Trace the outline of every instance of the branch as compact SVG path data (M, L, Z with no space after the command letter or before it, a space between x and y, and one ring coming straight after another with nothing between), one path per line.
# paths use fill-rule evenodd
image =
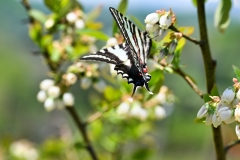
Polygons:
M240 144L240 140L235 140L237 141L234 141L230 143L226 146L225 147L224 149L225 151L226 154L230 148L238 144Z
M212 60L209 43L208 38L207 27L206 23L205 6L205 1L201 0L197 0L197 7L198 21L200 32L200 38L202 43L200 45L201 50L204 62L205 72L206 79L207 85L207 92L210 94L213 87L215 83L215 72L216 62L213 60ZM212 128L214 143L215 147L216 155L217 160L226 160L226 156L224 151L222 139L221 130L220 126L217 128L216 128L212 126Z
M90 154L93 160L98 160L97 156L92 146L86 131L86 124L83 123L77 113L74 107L66 107L67 111L68 111L75 122L77 126L83 137L84 141L86 144L86 148Z
M197 45L201 45L202 43L202 42L190 37L186 35L181 32L182 34L184 38L196 44ZM179 32L180 32L179 30L172 25L168 28L171 29L172 31Z
M185 80L196 93L198 95L199 95L200 98L203 98L203 93L192 80L189 76L185 74L182 70L178 68L176 69L173 68L173 70Z

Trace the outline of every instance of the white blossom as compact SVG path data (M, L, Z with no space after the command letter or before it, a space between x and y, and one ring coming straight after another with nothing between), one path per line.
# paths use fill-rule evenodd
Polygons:
M122 102L118 107L116 111L118 115L127 115L130 109L130 104L126 102Z
M232 88L230 88L230 87L226 89L223 93L221 99L222 103L223 102L229 103L228 104L232 102L235 96L235 93Z
M238 137L239 140L240 138L240 125L238 125L240 124L236 125L235 129L237 137Z
M45 91L44 90L40 90L37 95L37 99L39 102L43 102L47 99L47 95Z
M132 115L132 116L140 119L141 120L145 120L147 118L148 114L148 113L145 108L144 110L140 105L139 103L134 103L133 106L130 111L130 115Z
M93 84L93 86L97 91L101 93L102 92L103 92L106 87L106 83L102 80L99 80L99 81Z
M237 98L240 99L240 91L239 89L236 95Z
M168 31L167 29L157 29L154 33L154 40L156 41L160 41L167 35Z
M55 24L53 23L55 23L53 19L47 19L44 24L45 28L49 29L50 28Z
M75 26L77 29L81 29L84 28L85 24L85 23L82 19L78 19L77 21L76 19Z
M71 85L75 84L77 80L77 76L75 74L71 73L67 73L66 75L66 79L67 83L71 84Z
M224 121L229 120L232 116L232 110L228 107L223 107L219 109L217 113L217 116L219 121Z
M81 79L80 84L81 88L85 89L89 88L89 87L92 83L92 82L91 78L85 77Z
M166 112L164 108L160 106L156 106L158 107L155 107L154 111L155 109L155 116L160 119L167 117L166 116Z
M223 121L219 121L215 112L212 116L212 123L215 128L217 128L222 122Z
M159 22L159 26L163 29L168 29L169 25L170 26L172 22L171 15L170 17L169 13L166 14L161 16Z
M60 88L57 86L51 86L47 91L49 97L56 98L60 95Z
M145 23L151 24L155 24L159 21L159 17L158 13L150 13L152 14L148 14L145 19L145 21L144 19Z
M207 116L208 110L206 107L207 104L204 104L200 109L197 114L197 118L201 119L202 118Z
M205 125L206 124L208 126L210 126L212 124L212 120L213 114L207 114L206 119Z
M237 107L235 110L234 114L236 121L240 122L240 107Z
M156 24L148 24L147 22L146 27L146 31L151 32L149 33L154 32L158 29L159 26Z
M118 45L118 42L116 38L112 37L108 39L106 43L106 47L110 47L113 46Z
M47 109L45 110L49 112L53 110L56 106L55 101L54 103L54 99L50 98L48 98L44 103L44 108Z
M178 43L176 39L175 39L173 40L172 40L169 46L169 50L168 48L169 53L173 53L174 52L176 48Z
M54 81L50 79L47 79L43 80L40 84L40 89L46 91L50 88L48 87L50 87L54 85Z
M66 17L67 21L70 23L75 23L73 22L77 21L78 17L74 12L71 12L67 14Z
M74 97L72 93L64 93L63 96L63 103L67 106L73 106L74 104Z

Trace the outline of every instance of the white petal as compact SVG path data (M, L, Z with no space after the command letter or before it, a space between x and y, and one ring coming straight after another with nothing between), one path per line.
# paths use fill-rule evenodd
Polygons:
M240 124L236 125L235 129L237 137L238 137L239 140L240 138L240 125L238 125Z
M159 15L156 13L150 13L152 14L148 14L145 19L145 23L152 24L156 24L157 23L159 19Z
M217 128L222 122L217 119L217 116L215 112L212 117L212 123L215 128Z
M235 93L231 87L227 88L223 93L221 99L221 101L228 103L231 103L233 100L235 96Z
M206 116L207 116L208 111L206 107L206 104L204 104L200 109L197 114L197 118L201 119L202 118Z
M63 96L62 100L63 98L63 103L67 106L73 106L74 104L74 96L70 93L64 93Z

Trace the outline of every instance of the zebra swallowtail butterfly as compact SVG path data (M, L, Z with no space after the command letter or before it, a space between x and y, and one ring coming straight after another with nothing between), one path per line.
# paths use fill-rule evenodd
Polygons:
M80 58L80 60L91 61L97 61L109 63L115 65L114 70L116 70L117 74L121 74L123 78L127 78L129 85L130 83L134 84L132 95L133 96L138 86L144 87L150 92L148 93L153 94L149 89L148 85L148 81L151 79L151 75L147 73L147 65L146 63L147 57L150 51L151 45L151 39L146 31L142 32L129 20L118 11L111 7L109 9L125 39L125 43L114 46L100 50L92 54L86 55Z

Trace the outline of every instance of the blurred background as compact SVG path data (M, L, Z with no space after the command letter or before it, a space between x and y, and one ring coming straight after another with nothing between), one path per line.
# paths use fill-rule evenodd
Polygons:
M40 56L31 52L39 50L28 37L27 15L25 10L20 1L14 0L2 0L0 3L0 140L1 147L9 141L15 141L21 139L27 139L37 144L41 144L47 139L51 137L55 137L59 135L63 127L69 127L74 130L74 124L66 111L62 110L57 110L47 113L43 107L43 105L36 100L36 95L39 90L39 84L42 80L47 78L48 69ZM157 123L159 129L157 133L162 136L160 142L162 147L159 151L160 158L165 160L180 159L212 159L215 153L214 151L211 128L204 125L193 123L196 115L203 102L191 89L182 78L177 75L166 74L165 84L172 90L177 98L172 115ZM210 44L213 57L217 61L216 76L220 94L226 88L231 85L234 74L232 69L232 65L240 66L239 60L240 46L239 40L240 34L240 0L235 0L231 13L231 22L228 28L224 34L219 33L214 26L213 17L218 1L216 0L207 0L206 7ZM127 14L134 15L143 23L146 15L158 9L172 7L174 13L176 14L179 26L194 26L195 30L192 37L199 38L196 9L190 0L170 0L166 1L152 0L144 1L134 0L130 0L128 5ZM185 65L184 71L195 78L201 90L206 91L203 64L199 47L192 43L187 42L182 53L182 64ZM110 6L116 8L120 1L94 0L89 1L80 1L87 12L99 5L103 6L102 12L98 19L104 24L103 31L110 36L113 19L108 9ZM84 94L89 91L82 90L80 93L78 83L71 91L79 93L76 97L77 103L81 104L81 111L80 115L84 116L89 109L89 104L85 101L90 99ZM233 125L227 126L223 125L222 130L223 128L224 144L237 139ZM30 0L31 6L47 13L51 12L44 5L41 0ZM228 152L228 159L239 159L240 155L239 151L240 147L236 146Z

